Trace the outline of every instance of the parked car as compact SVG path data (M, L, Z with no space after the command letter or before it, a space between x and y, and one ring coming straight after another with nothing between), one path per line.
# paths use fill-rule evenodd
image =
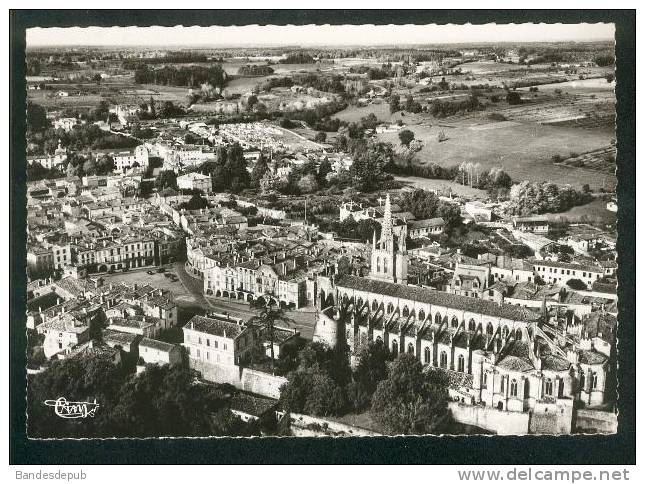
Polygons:
M167 270L163 267L159 267L157 270L157 273L163 273Z
M148 270L147 273L149 275L154 275L154 272L152 270Z

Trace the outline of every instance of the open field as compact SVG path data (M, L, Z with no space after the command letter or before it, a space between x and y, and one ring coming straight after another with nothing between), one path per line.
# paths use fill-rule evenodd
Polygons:
M425 190L436 191L441 194L446 194L451 193L456 196L462 196L471 199L486 199L488 195L486 191L462 185L458 183L445 180L433 179L428 179L419 177L395 176L395 180L399 181L407 185L399 191L403 191L411 189L420 188Z
M544 216L554 221L559 221L578 222L582 221L602 223L615 223L617 219L617 214L606 209L606 205L607 201L599 198L588 204L571 208L571 209L565 212L544 214Z
M561 184L571 184L578 187L586 183L593 187L599 188L601 182L596 171L554 165L551 160L552 155L567 155L572 152L583 152L608 146L611 141L611 134L594 130L583 130L567 127L557 127L526 123L511 123L507 122L493 123L485 121L474 123L470 121L449 118L438 122L443 126L435 126L428 124L409 124L407 128L414 132L417 139L423 140L424 146L417 156L421 165L432 162L443 166L458 165L464 162L480 163L484 169L502 166L514 180L550 181ZM398 133L384 133L377 136L383 141L399 144ZM447 141L439 142L437 136L442 130L447 137ZM606 189L612 181L607 180Z

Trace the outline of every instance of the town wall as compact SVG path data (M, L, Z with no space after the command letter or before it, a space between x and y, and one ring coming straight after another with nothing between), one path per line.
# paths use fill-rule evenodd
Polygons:
M307 415L295 413L290 413L290 428L293 435L299 437L346 437L369 436L381 436L382 434L366 429Z
M576 411L575 427L578 432L616 433L618 428L617 416L615 413L596 410L582 409Z
M494 432L501 435L523 435L528 433L529 427L529 414L520 412L511 412L498 410L494 408L481 406L463 404L458 402L449 402L448 406L452 414L454 420L461 423L478 427Z
M280 387L287 382L286 378L234 365L225 365L214 363L206 363L190 358L190 367L200 372L205 380L217 383L227 383L232 385L241 390L276 399L280 398Z

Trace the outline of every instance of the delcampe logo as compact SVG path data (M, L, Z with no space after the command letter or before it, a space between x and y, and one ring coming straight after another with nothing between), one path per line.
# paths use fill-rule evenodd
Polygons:
M60 397L55 400L45 400L44 405L54 407L54 411L56 415L62 418L71 419L94 417L99 405L94 398L94 402L68 402L65 397Z

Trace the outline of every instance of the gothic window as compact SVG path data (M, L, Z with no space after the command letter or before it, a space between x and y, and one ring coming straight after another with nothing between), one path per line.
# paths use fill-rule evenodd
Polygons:
M378 304L376 300L373 300L372 305L372 309L373 311L377 311L378 307Z
M420 321L424 321L426 316L425 317L425 312L423 310L419 310L418 315L419 322Z
M585 389L585 374L583 373L581 373L580 378L580 388L583 392Z
M409 310L407 306L404 306L402 313L403 317L408 317L409 315Z
M593 372L591 378L591 388L596 390L598 381L598 376L596 372Z
M459 321L457 317L455 316L454 315L451 321L451 325L453 328L457 328L459 325Z
M407 352L414 355L414 347L412 343L409 343L407 347Z
M505 324L502 331L502 336L505 340L506 339L509 333L509 330L507 326Z
M394 312L394 307L392 303L390 302L387 307L387 313L390 314L393 312Z
M515 333L515 337L517 341L521 341L522 339L522 333L520 329L518 328Z
M485 371L483 374L482 384L482 388L487 388L487 374Z
M377 256L376 261L376 271L377 273L380 272L380 257Z
M430 363L431 357L430 347L426 347L424 351L424 363Z
M396 357L398 354L398 343L396 339L395 338L392 342L392 354Z
M505 377L502 377L501 381L500 382L500 392L503 393L504 393L505 387Z
M544 390L546 395L551 396L553 395L553 383L551 379L546 379L544 382Z
M463 355L459 355L458 360L458 371L463 373L465 370L465 360Z
M525 381L524 379L524 398L529 398L530 394L530 382L527 378Z
M475 320L471 318L469 322L468 327L469 331L475 331L476 329L476 325Z
M447 368L447 355L445 351L442 351L440 355L440 367L443 368Z
M436 313L435 316L435 323L439 325L440 325L442 321L442 317L441 317L440 313Z
M510 394L512 397L516 397L517 395L517 381L514 379L512 379L510 385Z
M486 330L486 334L488 335L492 335L494 331L493 325L490 321L487 325Z
M363 301L361 297L359 297L357 301L357 306L359 309L362 308L363 304Z
M383 262L383 272L387 274L388 270L388 261L387 257L384 257Z

